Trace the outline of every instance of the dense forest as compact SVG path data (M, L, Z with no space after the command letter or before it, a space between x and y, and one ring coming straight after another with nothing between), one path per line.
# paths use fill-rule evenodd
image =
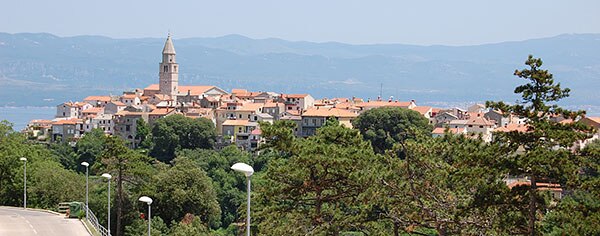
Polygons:
M100 174L109 173L113 176L112 187L111 224L113 235L144 235L148 223L140 215L146 212L146 204L138 201L139 196L152 197L152 235L240 235L245 231L246 177L230 169L232 163L243 162L253 166L251 201L252 211L251 235L511 235L516 234L539 235L600 235L600 142L596 141L582 148L573 147L578 141L588 139L596 131L578 122L585 112L566 110L557 105L558 101L569 96L570 91L554 81L552 74L541 68L543 61L529 56L525 69L515 71L515 75L523 84L514 90L522 98L514 104L489 101L486 106L527 119L527 132L496 133L493 142L486 143L479 138L448 133L441 137L432 137L429 122L417 112L400 108L380 108L367 111L354 120L352 129L340 125L335 119L331 119L313 136L306 138L294 137L294 122L260 123L265 142L258 153L248 153L233 146L215 150L216 131L210 120L188 118L178 115L161 118L151 128L140 121L138 135L142 142L139 148L131 149L118 137L105 136L101 130L95 130L81 138L74 147L66 144L40 144L13 130L7 121L0 122L0 205L22 206L23 164L18 158L27 157L28 207L54 209L63 201L85 201L85 167L80 165L83 161L90 163L90 208L106 226L107 181ZM540 187L540 183L560 184L563 194L558 199ZM529 180L529 184L509 187L505 181L509 177L519 177ZM562 116L574 122L554 122L550 117Z

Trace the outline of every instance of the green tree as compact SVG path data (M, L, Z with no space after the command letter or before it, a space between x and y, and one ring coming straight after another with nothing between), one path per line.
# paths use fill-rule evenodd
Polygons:
M152 143L151 130L147 122L146 122L142 119L137 119L136 122L136 137L135 137L140 143L139 142L138 148L147 149L152 149Z
M544 233L551 235L600 235L600 189L597 187L600 186L600 141L597 140L588 145L580 152L583 160L583 170L579 180L578 188L574 189L572 194L565 196L555 208L550 210L544 219Z
M34 207L49 209L56 209L60 202L81 201L85 199L85 180L83 176L79 175L72 171L64 169L60 163L50 160L39 160L31 163L28 169L28 205Z
M578 120L585 113L581 111L575 112L560 108L556 103L560 100L569 96L570 90L561 88L560 83L555 83L552 74L545 70L541 69L542 61L530 55L525 63L529 67L522 70L516 70L514 75L528 82L515 88L514 93L521 94L521 98L515 105L509 105L503 102L486 102L487 106L501 111L505 114L512 114L526 119L526 123L529 127L527 132L516 132L498 133L496 136L499 141L511 146L514 152L505 159L507 172L512 175L529 177L531 184L525 196L517 196L522 198L526 197L529 199L526 230L528 234L533 235L539 234L536 226L539 222L538 214L543 214L542 207L539 203L541 198L538 193L537 181L548 181L566 183L567 179L574 177L578 168L576 159L570 150L575 141L583 139L587 137L588 128L578 122L570 123L553 122L551 117L562 116L569 119Z
M49 149L51 150L53 154L59 161L62 166L67 169L72 170L77 170L80 163L77 163L79 157L72 146L67 143L59 142L61 143L52 143L49 145Z
M125 226L125 230L124 235L129 236L134 236L147 235L148 226L148 222L146 219L136 218L130 225ZM159 216L151 216L151 236L158 236L167 235L170 231L168 227L164 222Z
M337 235L345 231L359 231L363 225L364 219L361 214L364 203L358 200L358 196L364 191L369 184L365 182L363 177L369 174L366 170L377 158L368 142L364 141L358 131L330 123L318 130L316 135L305 139L296 140L294 145L298 147L289 158L276 159L270 162L265 173L254 176L256 189L254 198L258 209L255 218L261 233L266 233L272 235L284 235L288 234L297 235Z
M283 155L288 155L293 151L294 145L295 136L294 131L297 127L296 123L292 121L288 120L277 120L273 124L266 122L259 122L262 133L262 137L266 140L265 144L260 149L272 149L281 151Z
M491 235L502 232L501 219L499 219L500 211L504 204L500 196L506 195L508 189L502 180L503 174L497 167L495 157L506 152L502 146L485 144L482 140L466 138L449 134L440 138L432 138L427 134L415 134L416 139L407 140L396 145L393 151L388 152L383 162L373 163L375 172L371 177L374 184L365 195L373 199L371 203L383 221L389 221L394 225L391 234L398 235L402 232L414 234L426 234L433 231L437 235Z
M164 171L160 171L154 178L154 201L152 205L156 215L160 216L167 222L179 221L188 213L198 216L205 223L214 228L219 226L221 213L215 190L214 190L212 181L202 169L198 165L188 158L177 158L173 160L173 166Z
M81 172L85 172L85 168L79 164L82 162L88 162L90 165L90 167L94 165L97 159L99 159L105 147L105 143L107 142L107 138L102 129L96 128L85 134L77 143L75 147L78 157L77 164L76 162L77 169ZM90 170L93 171L94 167ZM93 174L94 172L89 173Z
M210 149L214 147L216 136L216 132L213 122L205 118L192 119L181 115L172 115L157 120L152 129L153 148L151 152L151 155L162 161L167 162L171 161L175 156L176 150L183 149L195 149L197 148Z
M432 130L428 120L417 112L412 110L394 107L383 107L369 110L362 113L355 119L352 122L354 128L359 130L365 139L370 141L376 153L383 153L392 148L394 144L411 137L410 136L409 128L426 132Z
M112 173L116 187L116 226L115 235L122 235L124 227L123 221L132 218L131 216L125 216L123 212L132 212L133 207L132 202L137 200L131 199L126 183L132 185L128 188L141 184L140 178L150 179L150 173L148 171L151 160L150 158L133 150L130 150L122 139L116 136L111 136L106 138L104 146L104 150L101 155L102 160L101 165L97 167L107 172ZM133 196L134 199L139 196Z
M174 224L169 235L174 236L186 236L190 235L205 236L214 235L209 230L202 222L200 218L190 214L186 214L181 222Z
M214 186L221 209L221 226L226 227L237 220L237 211L239 207L246 199L245 193L246 183L245 177L235 172L229 168L237 162L242 162L252 164L251 158L249 153L244 151L239 150L236 146L228 146L219 151L198 149L194 150L183 150L177 153L177 157L186 157L196 162L207 174L213 181Z

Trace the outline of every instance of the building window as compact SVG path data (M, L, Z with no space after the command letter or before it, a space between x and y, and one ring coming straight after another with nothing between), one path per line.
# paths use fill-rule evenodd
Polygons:
M126 125L126 131L130 131L131 129L130 125Z
M164 69L164 72L168 72L168 67L166 64L163 69Z

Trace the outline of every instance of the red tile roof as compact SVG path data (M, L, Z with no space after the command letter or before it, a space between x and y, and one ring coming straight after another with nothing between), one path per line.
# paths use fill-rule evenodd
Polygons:
M448 128L448 131L453 134L465 133L464 132L464 128ZM446 129L447 128L441 127L437 127L439 128L435 128L432 132L432 134L444 134Z
M508 124L508 125L497 128L493 131L498 132L509 132L513 131L522 132L527 132L529 126L525 124Z
M90 96L86 97L83 101L101 101L106 102L111 101L111 97L109 96Z
M82 121L81 120L76 118L71 118L73 119L69 119L59 120L52 123L54 125L63 125L68 124L73 125L78 123L82 123Z
M302 113L302 116L321 117L332 117L330 116L339 117L348 117L352 118L357 116L359 115L355 113L348 110L343 109L331 108L319 108L321 109L314 108L310 108L308 109Z
M432 112L432 107L426 106L418 106L416 107L412 107L414 108L410 109L418 112L422 115L424 115L428 112Z

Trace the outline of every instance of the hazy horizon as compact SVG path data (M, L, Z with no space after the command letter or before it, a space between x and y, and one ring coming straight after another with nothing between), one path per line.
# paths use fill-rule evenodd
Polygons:
M114 38L127 38L164 37L170 30L175 38L212 37L236 34L258 39L277 38L293 41L328 42L332 41L351 44L384 44L443 45L453 46L482 44L550 37L563 34L600 33L600 14L596 14L600 6L600 1L580 0L568 1L524 1L510 0L499 2L485 2L476 0L405 2L387 0L372 2L349 0L286 2L263 0L248 2L218 1L186 1L170 2L151 0L118 1L114 0L95 2L64 0L46 1L6 1L0 11L0 31L12 33L27 32L46 32L61 36L98 35Z
M470 46L477 46L501 43L516 42L557 37L564 35L600 35L600 33L561 33L553 35L515 40L500 41L494 42L485 42L477 44L456 45L446 44L434 44L428 45L401 43L381 43L377 42L369 43L353 43L338 41L325 41L321 42L317 41L301 40L294 40L278 37L274 37L258 38L240 34L233 33L231 34L201 37L203 36L193 37L177 37L176 35L172 35L173 40L182 40L198 38L221 38L231 36L239 36L255 40L267 40L272 39L293 42L322 43L338 43L357 46L364 45L400 45L423 46L447 46L451 47ZM152 39L165 39L169 33L168 31L164 36L149 37L112 37L107 35L93 34L67 35L61 35L50 32L4 32L0 31L0 33L17 34L50 34L61 38L80 37L84 37L88 36L93 37L102 37L119 40Z

